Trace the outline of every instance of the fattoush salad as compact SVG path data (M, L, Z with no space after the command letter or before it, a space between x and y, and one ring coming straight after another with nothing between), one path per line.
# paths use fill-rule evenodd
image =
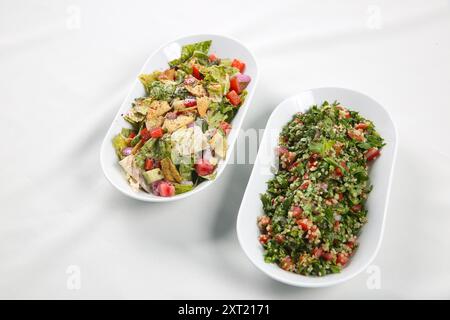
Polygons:
M130 125L114 137L112 142L120 164L132 189L136 191L142 190L156 196L169 197L190 191L203 181L215 178L218 163L227 156L227 136L232 129L231 122L243 103L247 93L246 88L251 81L251 77L245 74L246 63L238 59L223 59L210 52L211 40L182 46L180 58L170 61L167 70L140 75L139 79L145 90L145 96L135 99L130 109L123 117Z
M260 230L259 240L264 249L265 262L275 263L285 270L307 276L322 276L341 271L357 248L357 238L361 229L367 220L367 211L365 203L372 188L369 177L369 166L380 154L380 150L384 145L383 139L376 131L373 122L364 118L356 112L349 110L337 102L331 104L325 102L320 106L312 106L307 112L295 114L292 120L284 126L279 137L278 155L279 167L273 178L268 181L267 191L261 195L264 215L258 217L257 223Z

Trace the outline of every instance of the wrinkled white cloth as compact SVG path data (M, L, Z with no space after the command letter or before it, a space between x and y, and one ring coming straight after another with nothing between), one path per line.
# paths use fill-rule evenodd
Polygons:
M268 299L359 298L450 298L450 183L450 125L450 4L449 0L417 1L349 1L336 3L328 1L228 1L226 9L211 5L211 1L32 1L7 1L0 2L0 125L2 136L0 176L0 298L261 298ZM196 33L221 33L238 38L254 52L260 66L260 81L243 128L264 128L271 111L281 100L304 89L325 86L341 86L364 92L382 103L391 113L399 131L399 147L383 244L372 268L346 283L333 287L313 290L291 287L271 280L255 268L240 249L235 232L235 222L241 199L251 171L251 165L229 165L216 184L203 192L182 201L160 204L143 203L127 197L112 187L103 175L99 162L100 143L118 108L148 55L162 44L181 35ZM369 278L379 273L379 282Z

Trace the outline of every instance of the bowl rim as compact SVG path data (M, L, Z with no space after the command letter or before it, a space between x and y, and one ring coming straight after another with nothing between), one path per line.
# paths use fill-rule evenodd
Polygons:
M273 110L266 123L264 133L260 143L266 140L267 127L276 112L284 103L301 95L309 91L330 90L336 90L358 95L364 96L365 99L371 100L377 104L386 114L391 123L394 134L393 139L394 144L393 147L392 161L390 165L390 172L388 178L388 186L386 192L386 199L383 210L383 217L380 235L378 239L376 247L372 254L361 267L349 274L330 280L329 275L321 277L312 277L320 280L319 282L304 282L303 279L311 277L295 274L299 279L291 280L279 274L271 272L263 268L263 264L254 260L249 253L244 245L245 241L242 238L242 234L239 230L241 215L241 207L240 207L236 221L236 230L238 241L242 250L255 267L268 276L273 279L286 284L298 287L313 288L318 288L331 286L339 284L351 279L362 272L372 263L379 251L381 246L385 228L386 218L391 192L392 180L394 172L397 155L398 145L398 133L396 125L389 111L380 103L365 93L351 89L334 86L325 86L306 89L296 93L282 100ZM241 203L242 204L247 195L248 183ZM250 179L255 169L254 165L249 179ZM257 158L258 158L260 149L258 148ZM293 273L285 271L287 275Z
M191 196L207 188L219 179L228 164L229 158L222 160L224 163L221 170L217 174L214 180L206 181L192 190L191 191L170 197L150 197L142 196L140 192L136 192L122 188L115 184L112 178L108 175L105 167L104 154L103 150L109 142L108 138L116 120L120 114L122 106L130 97L132 94L133 90L138 83L138 79L136 78L129 87L129 89L112 120L110 125L107 130L100 146L99 158L101 167L104 175L110 183L113 186L122 193L131 198L146 202L170 202L180 200ZM252 101L259 79L259 69L257 59L251 50L239 40L229 35L216 33L193 33L191 34L185 34L174 39L166 42L161 45L150 54L143 64L138 74L143 73L146 66L152 58L166 47L175 42L190 38L200 37L205 38L212 37L221 38L233 41L246 50L253 61L255 66L255 72L252 74L253 90L248 94L244 103L248 103L247 107L244 111L245 113L241 122L241 128L248 110L249 102ZM229 149L229 154L232 154L236 141L232 145Z

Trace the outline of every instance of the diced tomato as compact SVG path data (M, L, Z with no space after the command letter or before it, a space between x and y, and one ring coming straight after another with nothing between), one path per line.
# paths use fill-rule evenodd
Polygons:
M341 264L339 265L345 266L347 263L349 259L347 255L343 253L338 253L337 255L336 264Z
M232 127L228 122L224 121L222 121L219 126L225 133L227 135L228 135L232 128Z
M186 98L184 101L184 106L188 107L192 107L198 104L197 103L197 102L195 98Z
M330 252L323 252L322 254L322 258L327 261L330 261L334 259L334 255Z
M340 118L347 118L347 119L351 117L350 112L345 108L341 106L337 106L336 108L340 110L339 114Z
M131 132L129 135L129 138L134 139L132 138L136 137L136 133L135 132Z
M154 161L152 159L148 158L145 161L145 166L144 164L145 171L148 171L153 169L154 167Z
M193 65L192 68L192 74L196 79L200 80L202 79L202 75L201 75L199 70L197 66Z
M337 176L342 177L344 175L342 169L340 167L336 167L334 172ZM348 169L348 167L347 167L345 162L343 160L340 164L344 169L346 172Z
M234 77L230 79L230 90L233 90L237 92L238 93L240 93L240 88L239 84L238 79L237 77Z
M285 239L284 235L280 234L275 235L275 239L274 237L275 241L279 244L282 244L285 240Z
M320 258L322 256L323 250L324 249L320 248L317 247L313 249L312 253L315 258Z
M351 211L356 212L357 212L361 211L362 207L362 205L360 204L356 204L358 205L354 205L351 207Z
M379 149L377 148L371 147L373 148L367 149L369 150L365 153L365 157L367 161L370 161L375 159L376 158L381 154Z
M307 165L309 170L314 171L316 168L317 170L318 162L317 160L316 160L309 160Z
M150 134L152 138L159 138L163 136L163 129L161 127L157 127L155 128L154 128L150 130Z
M291 257L289 256L287 256L282 259L281 259L280 263L280 267L285 270L288 271L292 271L294 267L294 264Z
M355 244L354 241L349 241L345 243L347 244L346 245L351 249L353 249Z
M295 218L301 218L299 217L303 214L303 210L302 208L298 206L294 206L292 209L292 217Z
M285 153L284 159L285 157L286 163L292 163L296 157L296 153L294 152L292 152L288 151L286 155Z
M232 62L231 66L236 68L239 69L240 73L244 73L246 65L244 64L246 63L239 61L241 60L236 59L235 58Z
M240 98L236 91L232 90L233 91L228 92L226 96L230 103L234 106L237 106L241 103Z
M198 175L201 176L206 176L212 173L213 172L215 167L207 160L205 159L200 159L195 165L195 169Z
M307 189L309 185L309 181L306 181L301 184L303 185L300 185L299 189L301 190L305 190Z
M217 60L217 56L216 55L212 53L212 54L209 55L209 61L213 62Z
M269 236L265 234L263 234L259 236L259 242L262 244L266 244L268 242L269 238Z
M151 134L149 130L147 128L143 128L140 132L141 138L144 142L150 139L151 138Z
M358 123L355 127L355 129L358 129L356 130L360 129L364 130L368 128L369 124L367 123Z
M338 196L338 201L342 201L344 197L343 193L339 193Z
M362 142L365 138L364 139L364 134L362 130L361 130L352 129L348 131L348 135L351 139Z
M309 228L308 224L308 220L306 219L301 219L297 221L297 225L304 231L307 231Z
M295 168L299 165L299 162L297 161L293 163L288 166L287 170L290 171Z
M162 181L159 185L158 187L159 195L163 197L170 197L174 195L175 193L175 188L171 183L166 181Z

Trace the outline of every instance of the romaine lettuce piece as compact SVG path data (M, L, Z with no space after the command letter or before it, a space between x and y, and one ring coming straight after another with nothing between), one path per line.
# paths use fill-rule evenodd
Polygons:
M151 84L156 81L158 80L158 76L162 73L160 71L156 71L150 74L141 74L139 77L139 79L144 87L145 90L147 95L149 94L149 89Z
M157 140L152 138L151 138L141 147L135 157L135 162L138 168L144 168L145 160L148 158L153 158L154 152L154 146Z
M147 93L148 97L158 100L170 101L174 96L176 88L176 85L171 83L165 83L158 81L154 81L149 85L147 89Z
M209 128L218 128L221 122L227 120L227 116L223 114L220 112L212 110L209 110L207 113L206 119ZM215 104L210 104L213 105Z
M171 153L171 144L169 139L161 138L163 139L157 139L151 138L140 148L135 158L136 164L139 168L143 168L147 158L152 158L160 160L166 158L170 157Z
M241 106L243 104L245 100L247 95L248 95L248 91L247 90L243 90L240 95Z
M191 181L192 177L193 166L192 163L188 164L189 163L180 163L179 166L179 172L183 180L187 181Z
M206 55L209 51L212 41L208 40L209 41L205 41L191 44L183 46L181 50L181 54L179 59L175 59L169 62L170 67L173 67L185 62L195 55L204 54Z
M123 157L122 150L127 147L127 140L122 134L118 134L113 138L112 142L117 155L118 155L119 159L122 159Z
M174 185L175 189L175 194L181 194L192 190L193 189L193 185L185 184L176 184Z
M126 138L128 138L130 134L132 131L132 129L128 128L122 128L121 133L122 136Z
M208 85L212 83L217 83L221 85L222 92L222 95L225 95L229 90L229 82L230 76L227 72L226 67L222 66L213 65L213 66L202 68L201 72L205 75L204 80Z

